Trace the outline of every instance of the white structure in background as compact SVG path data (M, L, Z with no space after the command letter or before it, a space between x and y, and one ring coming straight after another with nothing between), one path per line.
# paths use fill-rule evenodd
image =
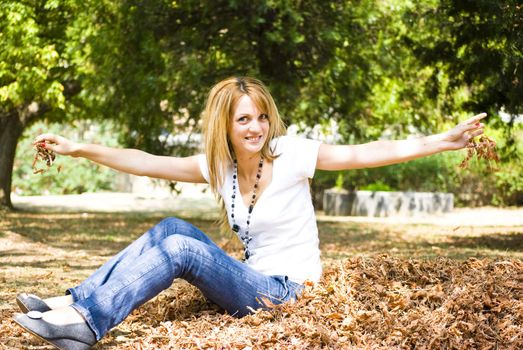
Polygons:
M500 118L503 122L508 123L510 122L511 118L514 118L514 124L523 124L523 114L517 115L512 115L505 112L504 108L502 108L499 112L499 114Z
M163 143L167 144L168 146L183 145L196 149L198 149L202 142L202 135L198 133L184 133L175 135L166 132L166 133L159 136L159 140Z
M453 210L454 206L453 202L454 198L453 194L449 193L413 192L395 192L373 191L355 191L351 192L344 190L331 189L325 191L323 198L323 207L326 215L339 216L361 216L378 217L401 216L413 217L420 216L449 213Z
M287 129L287 134L291 136L296 136L305 137L321 141L328 144L335 144L341 141L341 136L338 131L339 127L338 123L334 120L330 119L327 124L317 124L312 127L308 126L303 123L297 124L291 124Z

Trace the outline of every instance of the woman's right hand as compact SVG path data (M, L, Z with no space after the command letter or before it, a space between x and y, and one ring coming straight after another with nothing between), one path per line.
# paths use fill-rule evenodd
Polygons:
M64 137L58 135L50 134L41 134L34 139L33 145L44 143L44 147L47 149L55 152L62 155L76 156L78 149L78 144Z

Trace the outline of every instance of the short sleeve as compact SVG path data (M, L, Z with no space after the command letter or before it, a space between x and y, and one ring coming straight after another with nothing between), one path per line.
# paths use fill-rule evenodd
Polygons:
M201 154L197 155L197 158L200 170L202 175L207 182L208 183L210 183L210 178L208 166L207 161L205 154Z
M321 143L321 141L298 137L292 136L285 136L276 140L276 145L275 154L280 155L287 165L288 169L293 172L299 177L313 178L315 172L319 150Z

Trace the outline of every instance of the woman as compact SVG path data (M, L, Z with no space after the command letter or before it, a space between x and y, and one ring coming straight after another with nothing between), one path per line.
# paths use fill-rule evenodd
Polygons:
M218 83L210 92L203 115L205 154L182 158L158 156L131 149L119 149L75 143L56 135L45 134L37 137L35 143L45 142L45 147L59 154L85 158L120 171L137 175L193 183L208 183L223 202L224 223L237 233L244 245L245 255L243 262L230 257L197 228L186 222L173 218L165 219L101 267L81 284L67 291L66 295L43 300L34 295L20 294L16 300L25 314L17 314L13 319L25 329L59 348L66 349L88 349L136 308L170 286L175 278L183 278L200 289L205 296L231 314L240 317L259 307L265 307L263 300L276 304L295 299L305 280L318 281L321 273L318 233L309 188L309 178L313 177L315 169L338 170L382 166L410 160L448 150L456 150L466 147L470 139L483 133L482 114L473 117L444 133L420 138L397 141L379 141L358 145L327 145L316 141L285 136L285 129L271 95L260 81L246 77L233 77Z

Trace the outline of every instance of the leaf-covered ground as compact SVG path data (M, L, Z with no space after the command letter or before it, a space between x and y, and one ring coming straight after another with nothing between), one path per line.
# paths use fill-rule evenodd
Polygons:
M108 334L95 348L100 349L284 349L348 348L471 349L523 349L523 227L475 227L463 225L456 227L320 221L319 226L325 273L320 283L308 286L298 302L238 319L222 313L216 306L206 301L196 289L182 281L175 282L172 287L131 314L123 323ZM0 349L46 349L50 348L14 324L10 318L17 310L14 300L17 293L26 292L47 296L60 295L66 288L79 282L103 262L161 219L158 215L86 213L82 214L32 213L6 213L0 222ZM216 227L212 221L189 219L237 257L240 253L238 245L217 234Z

